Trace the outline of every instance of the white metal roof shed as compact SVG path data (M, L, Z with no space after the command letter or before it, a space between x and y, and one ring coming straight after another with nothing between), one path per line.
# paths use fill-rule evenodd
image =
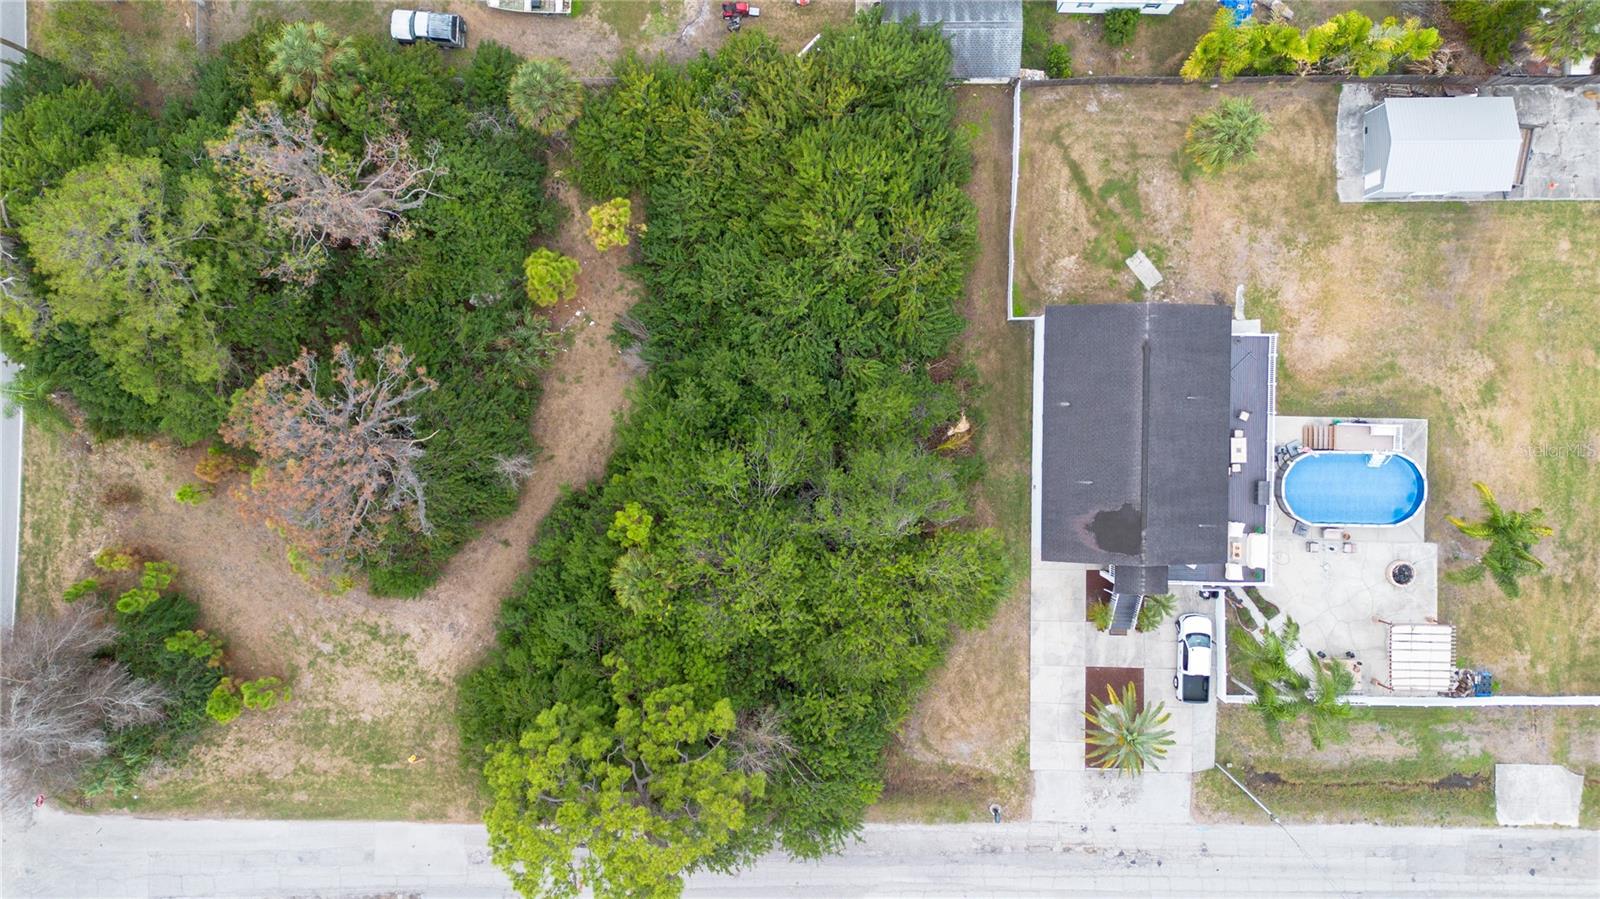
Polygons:
M1514 185L1523 138L1512 98L1476 96L1441 98L1388 98L1366 114L1367 151L1376 157L1365 161L1367 196L1473 196L1509 191Z

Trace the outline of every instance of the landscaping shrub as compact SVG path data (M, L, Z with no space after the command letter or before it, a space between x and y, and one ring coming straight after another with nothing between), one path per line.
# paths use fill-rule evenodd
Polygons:
M616 85L589 98L571 133L579 183L590 196L645 196L650 228L636 237L644 299L633 312L638 351L651 366L618 433L606 477L564 498L543 521L531 571L503 607L496 650L461 687L463 750L484 763L496 801L486 818L495 857L530 895L575 889L565 847L589 840L581 877L597 893L671 893L689 870L732 868L773 846L809 858L841 845L882 790L883 753L957 627L979 624L1008 587L1006 557L993 533L963 528L967 488L982 471L977 454L939 453L923 442L956 427L973 385L928 375L965 325L956 310L975 249L975 211L962 189L972 165L953 123L949 47L937 32L859 19L848 31L831 31L801 60L754 32L732 36L717 53L678 66L629 58L618 65ZM552 796L575 797L555 839L543 840L552 811L517 799L536 781ZM656 748L649 796L627 774L642 732ZM554 749L590 747L563 762ZM636 836L616 834L621 811ZM656 733L663 719L683 722L670 733Z
M202 504L210 497L210 490L203 486L190 483L185 483L176 489L174 493L174 499L181 504L195 506Z
M1058 43L1051 46L1046 56L1044 68L1047 77L1056 79L1072 78L1072 61L1070 45L1063 43Z
M577 292L576 277L579 271L579 264L576 260L545 248L538 248L525 260L526 290L529 297L537 306L550 306L573 298Z
M219 724L230 724L242 714L244 708L243 699L238 688L230 677L222 677L206 700L206 714Z
M1257 141L1267 130L1266 118L1249 98L1225 98L1209 111L1196 117L1186 132L1185 153L1200 170L1208 174L1215 174L1230 165L1255 158Z
M629 245L628 227L631 217L631 201L624 197L618 197L604 203L590 207L588 211L590 222L588 236L597 251L604 251L610 248Z
M1102 16L1103 37L1108 46L1121 47L1131 43L1135 36L1142 14L1138 9L1128 8L1120 8L1107 11Z
M1387 73L1402 62L1428 60L1443 44L1436 28L1423 28L1415 17L1403 21L1390 17L1377 24L1355 9L1337 15L1303 32L1287 22L1249 22L1236 26L1230 9L1218 9L1210 30L1201 37L1180 71L1187 80L1216 77L1226 81L1239 74L1282 74L1298 72L1332 72L1366 77Z

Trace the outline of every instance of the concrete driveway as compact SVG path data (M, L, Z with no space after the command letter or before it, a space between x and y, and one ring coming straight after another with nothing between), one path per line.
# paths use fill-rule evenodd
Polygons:
M1033 566L1030 665L1030 764L1034 777L1032 814L1035 821L1066 822L1189 822L1192 774L1215 766L1216 711L1215 682L1212 701L1203 705L1177 703L1172 684L1177 662L1177 647L1170 623L1148 633L1114 637L1097 631L1086 619L1085 566L1038 562ZM1143 693L1146 704L1163 703L1170 717L1165 727L1173 732L1174 745L1157 770L1134 776L1088 768L1085 763L1085 667L1141 667L1144 671ZM1193 589L1177 588L1178 614L1198 612L1214 616L1214 604L1202 602Z

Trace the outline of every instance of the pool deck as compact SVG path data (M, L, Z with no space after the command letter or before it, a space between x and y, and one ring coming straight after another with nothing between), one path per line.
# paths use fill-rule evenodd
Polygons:
M1410 520L1395 527L1341 527L1337 536L1324 540L1322 528L1312 527L1306 536L1293 534L1294 518L1274 508L1272 585L1261 589L1262 595L1300 625L1301 643L1309 650L1337 658L1351 651L1363 664L1357 692L1376 695L1392 693L1381 684L1389 678L1388 623L1419 623L1437 618L1438 548L1424 536L1426 502ZM1368 419L1369 423L1401 425L1401 450L1427 474L1427 421L1414 419ZM1305 425L1329 425L1334 419L1322 417L1279 416L1275 421L1273 447L1301 439ZM1387 567L1395 561L1411 562L1417 574L1412 584L1396 588L1387 579Z

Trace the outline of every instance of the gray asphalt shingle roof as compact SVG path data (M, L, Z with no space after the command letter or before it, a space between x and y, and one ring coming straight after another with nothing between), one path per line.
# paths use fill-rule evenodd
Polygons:
M1007 79L1016 77L1021 66L1022 20L1021 0L883 0L884 20L897 22L915 19L924 24L938 23L951 45L953 56L953 77L963 80L980 79Z
M1228 440L1230 420L1231 315L1223 306L1121 304L1048 307L1045 314L1041 487L1041 541L1045 561L1136 566L1163 566L1214 562L1225 558L1228 505Z

